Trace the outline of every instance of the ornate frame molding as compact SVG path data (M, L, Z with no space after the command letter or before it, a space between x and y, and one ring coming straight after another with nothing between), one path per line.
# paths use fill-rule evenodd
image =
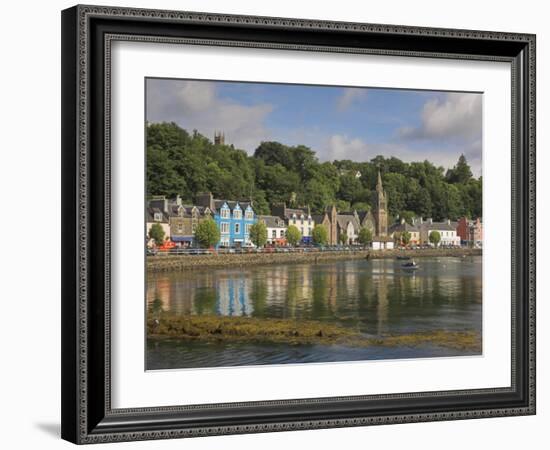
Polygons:
M77 6L63 12L63 218L64 234L73 240L63 248L63 378L63 389L62 433L64 438L77 443L89 443L352 426L535 414L535 39L535 35L310 20L91 6ZM351 397L339 397L230 404L112 410L110 399L110 85L111 43L117 40L298 50L462 59L475 59L511 62L512 69L513 239L512 384L510 388ZM407 413L343 415L335 418L310 418L253 423L225 423L206 425L184 421L170 427L168 420L191 410L201 411L206 418L208 411L247 407L278 408L358 401L400 400L412 404L418 399L452 397L474 401L477 396L512 395L519 397L503 406L439 409ZM186 26L209 33L213 29L229 33L232 28L246 29L249 34L265 30L270 37L284 32L303 39L301 33L316 30L334 33L344 41L351 34L376 41L375 46L352 46L332 45L328 42L275 42L261 39L251 40L198 36L176 37L123 31L128 22L145 29L151 22L185 30ZM492 53L464 51L465 39L475 50L488 42L500 43ZM104 123L98 127L95 100L102 83L101 106ZM452 52L441 51L441 39L456 43ZM389 47L384 42L398 37L405 48ZM103 241L93 240L99 225L104 227ZM102 389L101 404L91 401L90 395L97 395L99 385ZM101 158L92 152L92 145L100 143L103 149ZM103 344L101 368L95 353L99 343ZM99 373L104 375L103 384L92 381ZM95 279L101 279L101 292L97 291ZM419 37L426 38L429 45L419 44ZM105 212L104 219L97 217L99 211ZM115 24L114 31L105 21ZM102 248L98 253L96 248L100 241Z

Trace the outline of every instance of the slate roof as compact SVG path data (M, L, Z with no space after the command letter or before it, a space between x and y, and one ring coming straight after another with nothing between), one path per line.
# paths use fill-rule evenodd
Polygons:
M249 201L232 201L226 200L214 199L214 206L216 211L218 210L226 203L232 212L234 210L237 204L240 206L241 210L246 210L248 206L252 206L251 202Z
M327 215L324 214L320 215L312 215L312 217L313 221L317 224L322 224L326 216Z
M261 215L257 217L260 221L264 221L264 222L268 228L285 228L285 225L284 220L277 216L265 215Z
M374 222L374 217L371 211L370 210L368 211L362 211L358 212L359 219L362 224L365 220L365 218L370 218L371 221Z
M430 222L425 222L420 225L421 228L425 230L429 229L434 230L452 231L456 231L456 227L457 226L453 225L453 222L449 223L447 221L443 222L436 222L428 223Z
M390 227L390 232L402 232L406 231L411 232L419 232L420 230L419 226L415 225L410 225L409 223L405 222L406 223L401 223L395 224Z
M303 215L308 218L308 212L307 208L286 208L285 213L286 218L290 218L294 213L299 218L302 214Z
M357 230L359 229L359 224L356 217L352 214L338 214L337 217L337 222L340 227L344 229L347 228L348 223L351 222L354 228Z
M162 215L162 219L161 223L166 223L168 222L168 218L166 214L160 208L152 207L148 207L147 210L147 222L159 222L154 219L154 215L157 213L161 213Z

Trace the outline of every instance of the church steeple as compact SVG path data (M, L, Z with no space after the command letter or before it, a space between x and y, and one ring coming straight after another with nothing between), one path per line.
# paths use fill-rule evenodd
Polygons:
M375 221L375 230L377 236L387 236L387 199L386 194L383 189L382 180L380 170L378 170L378 176L376 188L376 191L373 196L373 213Z
M383 192L383 189L381 175L380 170L378 170L378 178L376 187L376 191L379 192Z

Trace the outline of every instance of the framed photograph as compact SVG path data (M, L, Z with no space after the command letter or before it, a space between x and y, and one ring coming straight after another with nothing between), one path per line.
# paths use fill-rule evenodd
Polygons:
M62 437L76 444L535 414L535 35L91 6L76 6L62 12L62 256Z

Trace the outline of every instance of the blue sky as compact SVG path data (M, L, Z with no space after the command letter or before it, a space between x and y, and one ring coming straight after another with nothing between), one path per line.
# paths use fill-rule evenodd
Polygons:
M157 79L147 79L147 121L173 121L189 131L195 129L212 139L215 130L224 131L227 142L252 154L261 141L274 140L289 145L304 144L315 150L320 160L349 159L357 161L367 161L380 154L386 157L395 156L407 161L422 161L426 159L446 168L453 167L461 153L465 154L476 176L481 175L482 94L410 90L255 83Z

